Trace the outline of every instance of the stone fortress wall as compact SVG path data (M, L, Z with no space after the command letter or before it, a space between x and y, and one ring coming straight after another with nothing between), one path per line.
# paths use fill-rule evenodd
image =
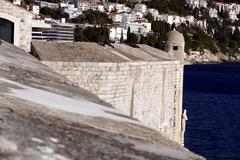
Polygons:
M43 61L43 63L74 82L81 87L90 91L98 95L103 100L111 104L115 107L123 111L125 114L140 120L145 125L163 133L166 136L174 141L182 143L182 130L181 125L182 109L183 67L179 61L169 61L147 62L134 62L112 63L79 62L61 62Z
M14 23L14 42L13 44L23 49L28 52L30 51L31 38L32 30L32 14L24 9L20 7L14 5L10 2L5 0L0 0L0 18L1 18L5 19Z
M150 127L162 133L167 137L179 143L183 143L183 137L185 129L185 121L182 115L183 68L184 42L183 35L176 31L172 31L168 33L166 52L144 45L138 45L138 47L133 47L123 44L112 44L112 47L99 45L95 43L82 42L78 43L42 42L33 42L33 47L32 54L39 58L45 64L54 70L68 78L79 86L96 94L101 99L111 104L112 106L121 110L127 115L139 120L148 127Z
M185 122L182 113L183 70L184 48L185 43L182 34L175 31L168 32L168 39L166 42L165 52L144 46L135 49L126 45L116 45L113 47L105 47L92 43L64 43L44 42L38 50L34 44L32 48L35 56L39 58L42 62L54 70L60 73L79 85L79 86L96 94L103 100L109 103L113 106L121 110L126 114L141 121L145 125L163 133L167 137L179 143L183 143L183 135L185 128ZM26 51L30 51L32 22L32 15L24 9L20 8L5 0L0 0L0 17L14 23L14 45L18 46ZM39 41L36 45L41 45Z
M116 109L109 108L93 94L70 84L68 80L55 72L18 48L4 42L0 42L0 72L1 76L0 81L0 107L1 123L0 150L1 150L0 159L17 160L29 160L44 159L56 159L66 160L75 159L130 159L150 159L154 160L159 159L178 160L182 159L187 160L204 160L204 158L193 153L181 146L171 141L155 131L139 125L136 121L131 120L123 115ZM75 106L80 109L73 110L69 109ZM47 147L51 151L50 154L46 154ZM44 146L45 150L39 149L38 146ZM84 107L91 107L85 111ZM100 116L95 117L96 113ZM90 118L86 115L92 115Z

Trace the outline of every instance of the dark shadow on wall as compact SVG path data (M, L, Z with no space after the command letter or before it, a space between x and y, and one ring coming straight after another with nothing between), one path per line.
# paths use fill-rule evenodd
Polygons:
M0 18L0 39L1 39L5 41L13 44L14 42L14 23L6 19Z

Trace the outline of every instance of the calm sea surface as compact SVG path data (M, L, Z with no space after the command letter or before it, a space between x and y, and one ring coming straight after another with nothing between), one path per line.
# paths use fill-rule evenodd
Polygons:
M184 84L184 106L187 110L189 121L188 120L185 136L185 146L191 150L205 157L210 160L240 160L240 63L232 63L230 64L198 65L185 66Z

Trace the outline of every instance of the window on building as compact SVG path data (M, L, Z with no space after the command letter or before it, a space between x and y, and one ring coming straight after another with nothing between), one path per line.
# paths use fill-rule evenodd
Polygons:
M173 49L174 50L178 50L178 46L174 46Z

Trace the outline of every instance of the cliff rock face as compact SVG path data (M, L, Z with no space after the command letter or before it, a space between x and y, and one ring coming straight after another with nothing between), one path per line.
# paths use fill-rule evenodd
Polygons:
M35 59L14 46L3 42L0 46L0 146L0 160L16 160L20 159L29 160L48 160L99 159L134 159L138 160L145 159L171 160L180 159L204 159L196 155L179 145L169 140L157 132L148 128L143 126L140 122L125 116L119 111L102 101L95 95L72 84L62 76L56 73Z
M240 60L240 55L231 56L227 56L221 52L214 54L208 50L204 50L203 52L195 51L188 55L186 55L185 62L187 64L198 64L213 63L230 62L239 62Z
M205 51L201 53L202 52L197 51L190 53L192 54L187 55L185 59L187 63L191 64L202 63L218 63L224 61L222 60L227 60L227 57L223 54L222 53L214 54L207 50L203 50Z

